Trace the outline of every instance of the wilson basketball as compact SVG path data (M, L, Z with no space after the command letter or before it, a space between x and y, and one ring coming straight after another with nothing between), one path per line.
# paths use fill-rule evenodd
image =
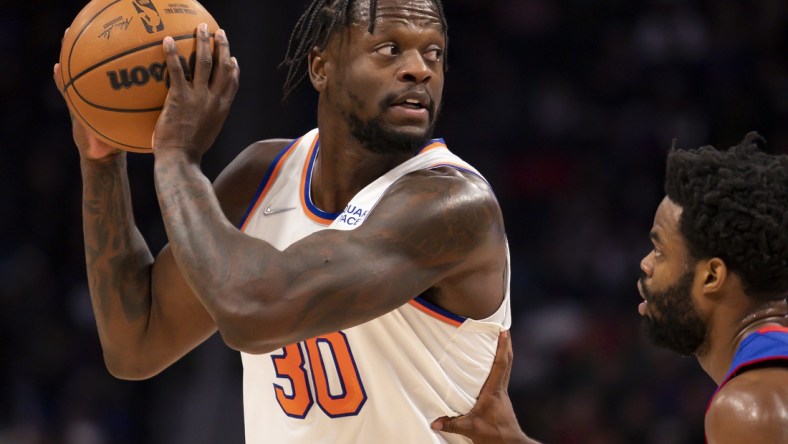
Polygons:
M60 56L61 72L66 100L72 114L108 144L129 151L150 153L152 133L167 94L169 80L162 43L164 37L170 35L175 41L184 71L189 77L193 70L195 61L196 29L200 23L207 23L211 36L219 28L212 16L195 0L93 0L86 5L76 17L64 37Z

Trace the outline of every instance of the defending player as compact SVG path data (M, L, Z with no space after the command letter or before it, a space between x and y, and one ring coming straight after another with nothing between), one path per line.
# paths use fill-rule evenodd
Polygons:
M216 53L212 58L206 26L198 27L197 64L192 82L186 80L170 37L163 42L173 85L155 131L153 148L156 189L170 243L154 260L133 222L124 155L101 143L75 121L73 134L82 159L85 248L91 296L107 367L116 376L129 379L148 378L158 373L218 330L227 344L243 353L246 442L328 443L347 442L407 443L468 442L465 438L433 431L429 423L436 417L469 412L491 367L499 331L510 326L507 246L501 212L489 186L476 170L450 152L443 141L431 137L441 101L445 67L446 23L439 0L314 1L297 25L286 62L292 67L285 90L290 91L306 75L319 94L316 129L295 140L267 140L251 145L221 173L213 187L200 170L200 158L213 144L237 90L239 70L223 30L216 33Z
M672 150L668 155L665 188L667 196L658 207L650 235L654 248L641 262L642 276L637 285L645 301L638 306L653 342L682 354L696 356L701 366L719 386L708 407L704 421L708 444L788 443L788 250L788 156L773 156L760 151L756 144L760 136L750 132L740 144L723 153L709 146L687 151ZM535 443L520 432L506 391L512 356L499 350L499 356L476 406L467 416L436 420L435 428L466 435L479 443Z

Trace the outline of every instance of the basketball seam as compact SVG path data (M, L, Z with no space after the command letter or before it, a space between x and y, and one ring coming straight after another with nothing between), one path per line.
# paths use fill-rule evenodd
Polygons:
M74 49L77 43L84 32L101 14L112 6L120 2L120 0L117 0L107 5L95 14L79 31L78 35L74 39L69 49L68 62L67 67L69 76L72 80L68 84L64 85L64 92L72 82L73 82L74 78L71 74L71 61Z

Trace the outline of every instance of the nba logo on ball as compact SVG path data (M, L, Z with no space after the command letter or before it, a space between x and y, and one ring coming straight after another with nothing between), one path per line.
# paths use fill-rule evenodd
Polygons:
M164 30L164 24L158 11L152 1L148 0L134 0L134 6L138 13L138 15L148 33L158 32Z
M150 152L152 134L166 98L169 86L169 78L162 43L164 36L170 36L174 39L184 73L189 81L194 64L197 25L207 22L210 35L218 29L218 25L211 15L195 0L174 0L170 3L157 2L158 6L150 0L92 0L78 14L64 37L60 57L61 73L66 101L73 116L105 142L120 149L137 152Z

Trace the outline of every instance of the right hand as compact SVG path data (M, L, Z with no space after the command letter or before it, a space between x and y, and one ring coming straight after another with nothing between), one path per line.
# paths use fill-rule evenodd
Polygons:
M152 140L153 154L158 159L165 153L185 154L191 160L198 161L207 150L212 146L226 119L238 88L240 71L235 57L231 57L229 43L225 32L219 28L214 35L214 51L210 46L210 35L207 24L201 22L196 31L196 64L193 75L187 75L180 61L176 46L172 37L165 37L162 43L171 82L162 111L157 121Z
M106 159L122 153L122 151L109 145L101 140L94 134L85 128L80 121L71 114L73 138L82 158L92 160L99 160ZM54 80L59 92L64 96L64 90L61 73L61 66L57 62L54 67L53 74Z

